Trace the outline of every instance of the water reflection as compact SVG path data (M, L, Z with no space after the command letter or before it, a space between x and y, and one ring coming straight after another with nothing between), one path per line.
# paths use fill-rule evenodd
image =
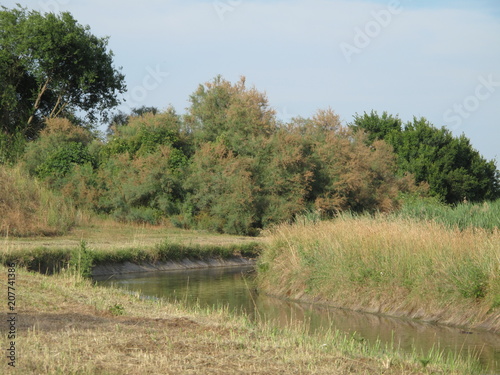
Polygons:
M215 268L198 270L138 273L109 277L101 277L96 280L102 285L113 285L133 291L137 291L146 296L160 297L169 301L182 300L189 304L204 306L226 306L233 311L244 312L251 317L271 320L281 325L300 322L312 333L318 330L339 330L373 343L378 339L385 343L391 343L404 350L416 350L425 354L434 346L444 350L462 353L477 353L483 363L494 369L500 369L500 335L481 331L471 331L465 333L460 329L409 320L355 312L341 309L333 309L327 307L281 300L256 293L250 273L251 267Z

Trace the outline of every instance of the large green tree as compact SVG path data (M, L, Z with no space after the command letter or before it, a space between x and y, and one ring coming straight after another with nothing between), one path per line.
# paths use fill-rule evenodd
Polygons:
M368 132L369 143L381 138L392 145L398 157L398 165L400 173L408 172L413 174L417 182L428 181L431 193L449 203L457 203L465 199L472 201L492 200L500 197L500 175L493 160L487 161L472 146L468 138L463 135L456 137L446 128L436 128L424 118L414 119L403 126L399 118L384 113L380 115L373 111L369 114L355 115L352 127L355 131L362 130Z
M255 148L260 146L262 139L270 136L276 129L275 111L269 105L266 95L253 88L246 88L244 76L235 85L225 80L220 75L211 81L199 86L197 90L190 97L191 105L188 109L188 113L185 117L185 125L194 135L195 140L198 145L207 142L212 142L219 140L227 146L238 155L251 155L255 152Z
M71 116L77 111L85 111L87 120L94 121L101 116L106 117L108 110L118 105L117 94L125 91L124 76L113 65L113 53L107 49L108 38L100 38L93 35L89 27L78 24L71 14L66 12L58 15L51 13L43 14L20 7L12 9L0 8L0 118L2 130L9 133L19 130L29 138L36 136L44 123L44 119L57 117L62 115Z

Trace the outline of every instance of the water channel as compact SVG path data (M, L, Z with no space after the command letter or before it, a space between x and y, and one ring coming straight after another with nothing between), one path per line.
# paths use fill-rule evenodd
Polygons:
M281 325L285 325L291 322L305 322L313 335L316 330L338 330L353 335L358 339L373 343L378 339L383 343L393 343L402 350L415 350L424 354L433 348L462 353L475 353L483 364L489 367L491 374L500 374L500 335L483 331L467 330L404 319L381 316L282 300L257 293L252 282L251 266L247 267L219 268L139 273L95 278L100 285L120 287L134 292L139 292L144 296L160 298L170 301L181 300L189 304L204 306L225 306L234 311L244 313L254 319L258 314L261 318L269 319Z

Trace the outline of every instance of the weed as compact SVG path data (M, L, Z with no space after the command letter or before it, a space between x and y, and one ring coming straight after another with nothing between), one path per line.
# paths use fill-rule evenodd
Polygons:
M112 315L116 316L120 316L125 314L125 309L122 304L116 303L108 308L108 310Z
M69 265L70 269L73 269L78 274L84 277L90 277L92 273L93 261L94 263L93 251L88 248L86 241L82 240L81 239L78 249L72 251L70 260Z

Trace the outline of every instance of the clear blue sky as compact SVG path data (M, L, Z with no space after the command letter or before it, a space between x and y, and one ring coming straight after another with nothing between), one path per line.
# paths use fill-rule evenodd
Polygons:
M17 3L41 11L70 11L80 23L90 25L93 34L110 37L109 45L115 54L115 64L123 68L129 90L127 103L132 107L144 105L165 108L170 104L181 114L189 104L188 99L199 84L210 80L218 74L234 82L242 75L246 76L248 84L267 93L270 104L284 121L294 116L311 117L317 109L330 107L339 114L345 123L350 122L354 114L374 110L398 115L404 121L423 116L436 126L448 126L456 135L464 133L487 159L500 158L500 4L499 0L443 1L394 0L377 1L298 0L294 1L210 0L147 0L143 1L71 0L3 0L2 5L12 7Z

